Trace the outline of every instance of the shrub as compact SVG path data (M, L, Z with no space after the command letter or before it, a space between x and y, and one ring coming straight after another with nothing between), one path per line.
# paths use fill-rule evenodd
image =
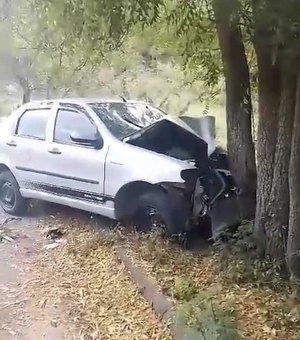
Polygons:
M236 328L235 312L234 308L221 302L214 298L212 290L206 290L199 293L190 301L180 306L176 313L175 320L177 326L180 327L184 325L189 328L183 338L186 340L236 340L240 338Z

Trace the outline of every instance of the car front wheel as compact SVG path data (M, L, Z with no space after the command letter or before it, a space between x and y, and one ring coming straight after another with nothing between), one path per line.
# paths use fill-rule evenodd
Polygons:
M5 171L0 174L0 204L3 210L9 214L14 215L20 215L24 214L27 210L28 206L28 200L22 197L20 192L18 183L10 171Z
M146 192L139 196L137 206L132 221L137 228L143 231L147 231L156 226L165 228L167 234L171 235L174 234L179 234L185 232L185 228L189 214L188 207L183 197L176 191L168 192L161 189Z

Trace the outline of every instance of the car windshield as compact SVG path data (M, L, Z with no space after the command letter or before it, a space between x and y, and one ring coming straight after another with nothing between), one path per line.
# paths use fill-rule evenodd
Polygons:
M95 112L111 133L117 138L121 140L130 135L164 117L164 113L159 110L142 103L127 103L89 103L90 106Z

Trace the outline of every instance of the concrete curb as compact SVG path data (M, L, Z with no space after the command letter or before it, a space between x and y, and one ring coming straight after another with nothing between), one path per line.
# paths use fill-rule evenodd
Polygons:
M179 326L172 322L171 321L172 311L174 306L168 298L163 294L159 290L156 284L145 274L144 270L137 266L133 264L129 257L127 255L127 248L118 248L116 252L118 257L122 262L126 268L129 272L134 282L137 286L141 293L144 297L151 305L153 309L169 327L173 335L175 340L182 340L187 330L185 327Z

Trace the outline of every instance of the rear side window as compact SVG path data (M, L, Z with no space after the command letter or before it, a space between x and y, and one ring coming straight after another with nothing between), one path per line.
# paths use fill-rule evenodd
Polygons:
M50 111L49 109L38 109L34 110L29 110L25 111L19 120L16 131L16 135L23 137L34 138L34 139L45 140L46 138L46 127Z

